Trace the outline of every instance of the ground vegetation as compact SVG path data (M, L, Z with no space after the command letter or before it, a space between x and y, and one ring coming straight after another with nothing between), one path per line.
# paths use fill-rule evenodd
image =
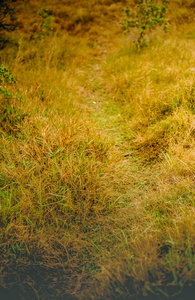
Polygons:
M191 300L189 293L194 285L195 275L195 106L195 74L194 27L195 8L194 1L171 1L166 11L170 26L167 33L156 27L149 45L137 51L134 42L137 33L136 28L124 35L122 23L125 18L125 7L134 8L137 1L88 0L62 1L38 0L18 1L14 3L17 14L16 29L7 33L8 42L0 51L0 226L1 294L20 299L132 299L137 296L146 299L160 299L176 295L174 299L180 299L180 294Z

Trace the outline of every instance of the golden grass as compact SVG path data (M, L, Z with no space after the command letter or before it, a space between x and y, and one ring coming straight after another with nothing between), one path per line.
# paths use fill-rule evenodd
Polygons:
M123 7L128 4L125 0L114 4L110 1L77 1L78 7L74 10L72 4L67 1L61 10L60 2L45 1L41 4L52 11L54 32L47 35L42 34L40 19L34 20L40 5L38 1L20 4L19 29L11 34L13 45L0 51L0 60L18 79L18 84L1 83L0 112L0 204L2 283L6 288L9 274L21 272L37 266L52 273L48 278L53 282L48 286L49 291L60 297L67 293L85 299L112 298L113 294L127 296L136 293L147 294L148 292L161 293L172 293L171 286L175 287L174 293L179 291L187 281L193 282L195 277L194 260L195 242L194 203L194 176L195 172L194 133L195 128L194 109L194 50L193 25L189 28L179 27L180 34L174 28L166 35L160 31L156 33L150 46L137 54L132 42L122 35L119 24ZM44 300L43 292L36 281L31 284ZM179 6L191 15L193 11L190 0L187 7ZM32 14L28 23L23 14L24 8ZM62 284L60 291L57 287L59 280ZM28 31L24 25L26 21L29 26ZM5 89L10 93L5 96ZM67 21L63 21L67 13Z

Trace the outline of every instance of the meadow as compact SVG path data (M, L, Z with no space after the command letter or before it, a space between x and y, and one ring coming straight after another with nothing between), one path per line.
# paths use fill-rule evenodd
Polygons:
M138 33L134 28L125 36L122 23L125 18L125 6L135 10L136 1L90 0L40 0L18 1L12 4L17 8L16 30L2 34L0 54L0 231L1 292L11 295L9 299L34 299L131 299L136 296L145 299L164 299L172 296L177 297L194 286L195 278L195 25L195 1L172 0L168 5L167 16L170 25L166 33L160 27L155 30L148 46L138 50L134 42Z

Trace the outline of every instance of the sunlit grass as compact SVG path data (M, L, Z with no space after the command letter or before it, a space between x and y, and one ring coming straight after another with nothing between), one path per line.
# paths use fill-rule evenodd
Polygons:
M59 34L71 24L61 23L59 7L55 8L48 2L58 18L59 26L54 33L40 38L38 26L35 36L28 40L28 32L22 28L23 35L18 44L1 50L0 60L17 78L18 84L1 83L0 106L0 157L1 261L5 287L7 274L14 270L18 273L31 267L38 266L52 271L59 270L60 281L64 284L60 294L68 292L84 299L91 299L113 294L127 296L135 292L145 294L149 292L172 294L171 286L175 287L174 293L179 292L187 281L193 282L195 277L194 260L195 239L194 206L194 177L195 171L194 132L195 128L194 109L194 42L187 27L181 35L174 31L167 35L160 32L155 36L150 46L137 53L132 42L122 35L110 35L106 44L97 34L106 20L106 10L109 16L117 10L117 4L97 2L93 14L88 15L89 6L78 8L67 22L74 24L73 35ZM93 23L103 9L105 14L100 25ZM88 26L92 21L93 25L89 32L83 26ZM56 279L51 277L54 290ZM119 27L113 25L116 34ZM90 36L96 36L92 43Z

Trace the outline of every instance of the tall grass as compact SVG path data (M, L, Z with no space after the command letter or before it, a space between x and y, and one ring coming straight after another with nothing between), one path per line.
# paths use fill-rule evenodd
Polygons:
M90 4L80 5L68 22L73 22L71 34L67 35L68 25L61 22L58 1L55 8L48 0L48 6L52 11L55 32L42 36L38 25L32 38L21 24L21 31L10 34L16 42L1 51L0 60L17 78L18 83L1 82L0 107L0 203L2 285L8 288L20 277L20 284L32 286L36 297L62 297L67 293L85 299L119 296L126 297L135 293L175 294L179 292L186 282L193 282L195 277L194 260L195 239L194 206L194 157L194 96L194 49L192 29L181 27L182 35L174 31L167 36L160 32L155 36L151 46L137 53L131 41L126 44L126 40L119 31L119 25L113 22L107 42L98 37L102 24L106 24L114 11L121 11L124 2L113 5L112 1L95 1L93 16L88 16ZM34 268L44 271L45 283L39 283L30 272ZM100 24L95 23L102 8L105 14ZM23 4L30 10L31 4L21 3L21 23ZM22 280L22 276L28 276L29 282ZM90 33L85 29L92 24ZM17 41L19 32L24 35ZM71 4L63 9L70 9ZM32 16L37 13L33 9Z

